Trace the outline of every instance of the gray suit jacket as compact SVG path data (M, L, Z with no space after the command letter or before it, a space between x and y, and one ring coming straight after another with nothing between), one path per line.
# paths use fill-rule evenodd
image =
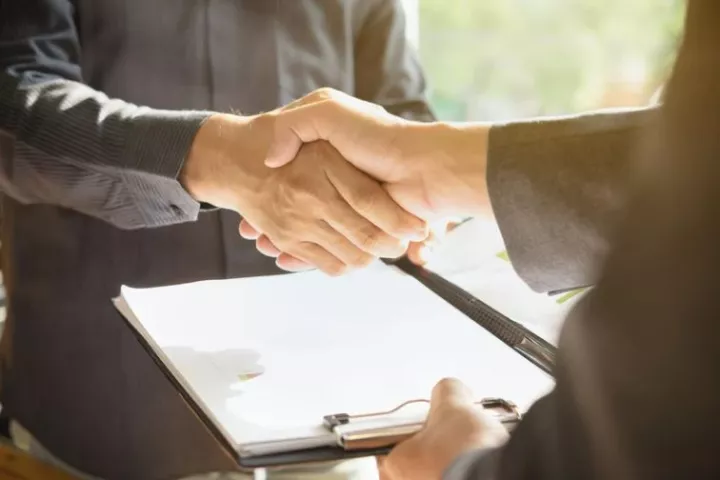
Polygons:
M6 195L3 234L4 273L10 301L9 317L0 352L1 398L3 409L26 427L50 450L79 469L109 479L161 479L235 467L146 354L109 302L121 285L150 286L217 278L278 273L272 260L257 253L252 242L243 242L237 233L239 218L233 212L203 212L175 180L195 133L209 110L254 113L273 109L322 86L330 86L384 105L391 112L421 120L432 118L424 98L424 80L415 55L406 43L403 12L398 0L221 0L212 2L164 0L2 0L0 10L0 184Z
M715 0L690 0L684 42L661 112L645 135L635 163L639 171L629 203L613 236L612 250L603 265L599 284L568 318L561 338L555 391L535 404L503 449L470 453L460 458L447 474L447 480L592 479L630 480L659 479L720 479L720 457L717 449L720 426L720 294L719 269L720 167L720 89L720 3ZM560 274L571 272L564 262L541 261ZM550 218L574 225L566 234L578 233L573 215ZM557 205L554 189L545 189L550 206ZM546 239L547 227L538 226L540 240ZM549 282L544 273L533 280ZM579 211L589 204L580 200Z

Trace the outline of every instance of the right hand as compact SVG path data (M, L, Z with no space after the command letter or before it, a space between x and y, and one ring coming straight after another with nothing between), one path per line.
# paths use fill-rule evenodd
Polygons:
M266 162L268 166L279 167L292 161L303 144L323 139L332 144L350 163L383 183L393 199L408 211L426 220L435 221L454 216L492 216L485 177L486 171L489 125L410 122L390 114L380 106L355 98L342 92L326 88L318 90L272 113L275 119L273 143Z
M299 151L295 163L274 170L265 166L264 162L272 137L273 118L265 115L245 118L228 115L216 115L207 120L198 133L181 175L181 180L190 193L198 200L236 211L284 253L282 268L296 270L312 265L331 275L340 275L350 268L365 266L376 257L395 257L403 254L407 247L407 241L425 238L427 234L426 223L397 205L377 182L345 161L333 147L323 141L306 145Z
M444 379L437 384L433 390L430 409L426 422L422 430L414 436L396 446L387 457L379 461L380 480L441 480L444 473L456 459L465 453L480 449L498 447L506 442L508 434L504 426L495 418L478 408L473 402L474 398L469 388L456 379Z

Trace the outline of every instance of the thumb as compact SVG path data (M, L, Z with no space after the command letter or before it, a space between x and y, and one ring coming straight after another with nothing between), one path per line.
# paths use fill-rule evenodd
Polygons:
M434 387L431 398L430 411L428 417L430 419L437 415L439 409L448 407L457 408L472 407L474 401L472 391L463 383L457 379L447 378L442 380Z
M265 161L265 165L272 168L277 168L291 162L296 156L303 144L323 139L328 136L326 120L315 104L295 106L275 114L272 139Z
M358 131L368 130L368 126L378 129L380 123L399 122L399 118L388 114L381 106L335 91L322 89L296 101L274 113L274 136L265 161L266 166L276 168L291 162L303 144L321 140L329 141L343 156L348 157L346 149L350 148ZM372 132L378 134L377 129Z

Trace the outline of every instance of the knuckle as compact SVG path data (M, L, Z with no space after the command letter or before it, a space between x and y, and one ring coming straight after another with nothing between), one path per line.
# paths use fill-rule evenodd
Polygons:
M271 236L268 237L268 240L279 250L283 252L291 253L295 248L295 243L289 234L283 230L279 230Z
M279 216L273 219L274 226L273 230L273 234L281 235L283 238L288 230L288 218L283 216Z
M399 209L394 209L394 213L389 216L390 228L392 228L394 232L402 234L403 233L416 228L416 223L413 218L410 214L398 208Z
M326 268L326 272L333 277L337 277L341 276L346 273L348 267L346 265L336 261L329 263Z
M369 212L374 211L377 206L378 200L378 193L375 185L370 186L365 184L364 186L356 188L354 194L356 206L363 211L367 211Z
M278 199L276 203L275 208L278 213L278 223L282 223L283 227L287 229L294 218L298 216L306 216L308 212L312 212L319 198L320 194L317 188L313 188L312 182L300 175L289 177L283 184L278 187L277 194Z
M359 254L355 261L353 266L357 268L364 268L370 265L375 259L376 258L372 256L367 254Z
M316 102L321 101L328 101L333 102L337 97L338 92L334 89L330 87L322 87L312 92L309 96L312 100Z
M353 253L349 257L349 266L355 268L362 268L368 266L374 260L373 256L355 247Z
M382 243L383 235L381 231L377 227L371 226L367 226L360 230L359 234L358 232L360 246L366 251L372 251L376 250L378 246Z
M313 92L313 95L315 95L320 98L330 98L332 95L333 89L330 87L320 87Z

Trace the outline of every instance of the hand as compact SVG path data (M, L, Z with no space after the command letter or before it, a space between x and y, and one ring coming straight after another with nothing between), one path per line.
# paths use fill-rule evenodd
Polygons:
M466 386L457 380L445 379L437 384L433 391L430 409L425 427L413 437L395 447L386 459L379 462L381 480L441 480L444 473L458 456L476 449L495 447L503 444L508 436L507 431L498 420L474 406L472 394Z
M394 116L378 106L330 89L321 89L275 112L275 137L266 163L273 167L284 165L293 159L302 144L322 139L328 141L353 165L384 183L392 198L408 211L424 219L431 220L451 216L491 216L485 176L487 142L489 126L479 124L458 124L409 122Z
M245 220L242 220L240 226L240 233L243 238L250 240L255 240L257 248L260 252L268 256L278 258L278 263L288 269L297 271L302 270L312 269L313 266L292 257L284 253L272 243L268 237L262 234ZM410 242L406 252L408 259L415 264L421 266L425 265L430 261L433 249L442 241L446 234L457 226L461 222L457 221L443 221L435 226L431 226L428 237L424 241L418 242Z
M304 146L298 153L298 160L291 165L277 169L269 169L263 164L272 136L272 119L265 115L245 118L228 115L215 115L208 120L198 133L181 174L181 181L196 199L239 212L252 225L264 233L273 244L289 255L283 260L291 263L282 267L292 270L294 259L314 265L329 274L338 275L350 268L366 265L376 256L397 257L406 250L406 238L423 238L427 235L425 223L399 207L378 183L349 164L326 142L317 142Z
M411 242L406 253L409 260L413 263L419 266L424 266L431 260L432 252L435 247L442 242L446 235L460 224L460 220L445 220L435 225L431 225L429 234L427 239L421 242Z

